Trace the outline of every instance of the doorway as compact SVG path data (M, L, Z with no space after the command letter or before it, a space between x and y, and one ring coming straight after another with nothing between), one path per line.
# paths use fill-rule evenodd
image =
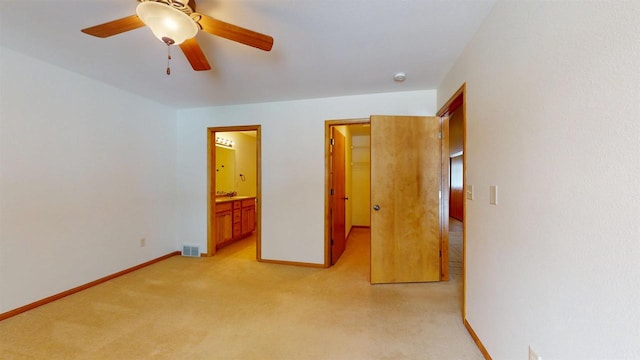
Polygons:
M334 265L339 259L346 246L351 230L355 228L369 228L369 192L370 181L369 176L369 119L328 120L325 124L326 141L325 146L325 182L328 194L325 198L325 268Z
M369 119L325 121L325 183L327 187L325 199L325 268L335 263L335 244L334 217L336 204L333 172L333 140L334 128L349 127L355 124L368 125L367 157L372 167L374 149L372 131L374 120L378 129L376 140L377 148L376 162L379 174L375 177L378 190L373 192L373 167L366 169L371 176L367 184L367 192L381 202L375 215L370 211L372 199L368 199L367 215L371 229L372 260L371 269L373 283L432 281L448 280L448 261L442 249L447 247L448 205L443 206L448 196L448 161L448 140L443 135L448 130L448 118L416 117L373 116ZM377 232L373 232L373 214L378 221ZM397 182L387 185L381 184L393 179ZM386 255L375 257L373 252ZM374 250L374 233L377 237ZM354 194L355 187L348 194ZM350 163L355 168L355 160ZM339 201L337 206L344 206ZM352 145L353 152L357 147Z
M255 237L256 259L261 261L261 125L251 126L208 127L208 147L207 154L208 158L207 241L207 255L212 256L221 248L234 242L250 237Z
M467 215L465 198L466 194L465 188L467 163L466 148L466 82L455 92L438 112L437 116L449 118L449 128L448 137L450 145L449 156L450 172L449 181L450 196L449 203L452 226L448 230L456 241L451 242L452 252L457 253L457 238L461 243L461 250L460 263L453 265L453 276L462 276L462 318L466 320L466 275L465 271L466 257L466 225ZM452 259L452 263L457 261Z

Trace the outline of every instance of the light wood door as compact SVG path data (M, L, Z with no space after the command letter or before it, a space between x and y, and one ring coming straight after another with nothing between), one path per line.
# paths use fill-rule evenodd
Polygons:
M436 117L388 116L371 116L371 203L373 208L371 212L371 283L421 282L440 281L440 211L439 192L441 188L441 145L439 137L440 120Z
M346 248L346 227L345 210L346 204L345 169L345 137L333 126L332 131L333 146L332 144L331 157L332 161L331 168L332 193L331 198L332 226L331 264L335 264Z

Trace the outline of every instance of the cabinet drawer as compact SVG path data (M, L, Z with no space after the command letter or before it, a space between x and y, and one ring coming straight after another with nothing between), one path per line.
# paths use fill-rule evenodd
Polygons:
M237 223L233 224L233 237L235 238L240 236L241 234L241 225L240 223Z
M230 211L232 208L232 203L228 202L224 202L226 203L216 203L215 209L216 213L218 213L226 211Z
M239 223L241 220L241 211L239 210L234 210L233 215L233 223Z
M233 204L233 208L235 209L239 209L241 206L241 201L234 201Z

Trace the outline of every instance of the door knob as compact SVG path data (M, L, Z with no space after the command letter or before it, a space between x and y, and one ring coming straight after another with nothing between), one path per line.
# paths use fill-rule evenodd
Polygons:
M376 204L376 205L373 206L373 210L378 211L380 210L380 206Z

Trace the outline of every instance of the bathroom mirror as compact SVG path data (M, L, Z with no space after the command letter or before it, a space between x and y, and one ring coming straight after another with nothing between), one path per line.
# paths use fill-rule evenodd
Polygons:
M235 167L236 163L235 156L235 150L219 146L216 146L215 150L216 154L216 195L226 194L235 192Z

